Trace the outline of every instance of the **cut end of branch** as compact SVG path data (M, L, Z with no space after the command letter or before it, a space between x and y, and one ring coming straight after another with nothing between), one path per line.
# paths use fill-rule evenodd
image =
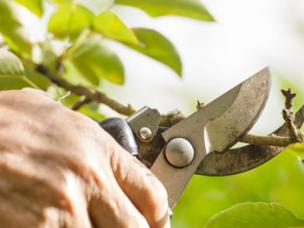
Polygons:
M288 89L286 90L282 89L281 91L285 98L285 107L282 112L283 118L285 121L288 127L290 136L292 140L293 143L302 142L304 142L304 136L296 126L295 123L295 119L294 114L292 110L293 106L293 100L296 96L297 95L290 90L292 89Z
M285 98L285 108L289 110L293 107L293 103L292 105L293 100L296 96L296 94L292 92L290 88L286 90L282 89L281 91Z

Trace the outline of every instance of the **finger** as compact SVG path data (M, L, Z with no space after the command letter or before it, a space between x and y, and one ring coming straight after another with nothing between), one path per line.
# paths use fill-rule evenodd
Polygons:
M170 220L169 215L167 193L164 187L159 180L155 177L153 173L148 169L140 162L138 160L127 153L121 147L117 146L116 153L113 154L111 162L112 168L116 179L121 188L130 199L139 211L144 215L148 222L151 227L170 227Z
M57 227L61 226L74 227L90 227L90 220L86 209L87 205L82 189L82 182L72 173L58 166L50 161L44 161L43 164L35 159L27 156L12 154L8 152L1 151L0 162L0 219L1 227Z
M97 179L97 183L96 187L93 191L92 196L89 203L89 212L91 221L95 228L102 228L115 227L119 228L123 227L142 228L149 227L146 220L140 213L124 193L120 188L114 177L113 172L106 174L106 180L102 180L100 176Z

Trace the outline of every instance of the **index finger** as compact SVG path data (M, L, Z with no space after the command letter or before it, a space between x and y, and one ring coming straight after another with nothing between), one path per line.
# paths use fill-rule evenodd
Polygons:
M116 179L122 189L136 207L144 216L147 220L151 228L152 227L170 227L170 217L169 210L167 193L165 188L162 184L152 172L148 169L139 161L134 157L127 153L124 149L117 145L116 151L113 155L111 162L112 169Z

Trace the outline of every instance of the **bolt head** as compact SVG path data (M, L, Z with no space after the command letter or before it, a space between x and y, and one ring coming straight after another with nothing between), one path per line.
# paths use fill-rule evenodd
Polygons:
M187 139L181 138L175 138L171 140L170 140L167 145L165 149L165 155L168 162L172 165L176 167L180 167L181 168L186 166L190 164L192 161L194 157L194 150L191 144Z
M150 129L147 127L142 127L139 131L139 136L142 138L140 139L147 140L151 139L152 135L152 133L151 129Z

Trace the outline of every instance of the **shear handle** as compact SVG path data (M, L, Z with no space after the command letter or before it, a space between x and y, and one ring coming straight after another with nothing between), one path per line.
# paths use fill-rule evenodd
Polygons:
M123 148L131 154L131 155L136 156L138 155L138 149L136 141L132 131L130 127L126 121L120 118L110 118L106 120L99 123L99 125L113 137Z

